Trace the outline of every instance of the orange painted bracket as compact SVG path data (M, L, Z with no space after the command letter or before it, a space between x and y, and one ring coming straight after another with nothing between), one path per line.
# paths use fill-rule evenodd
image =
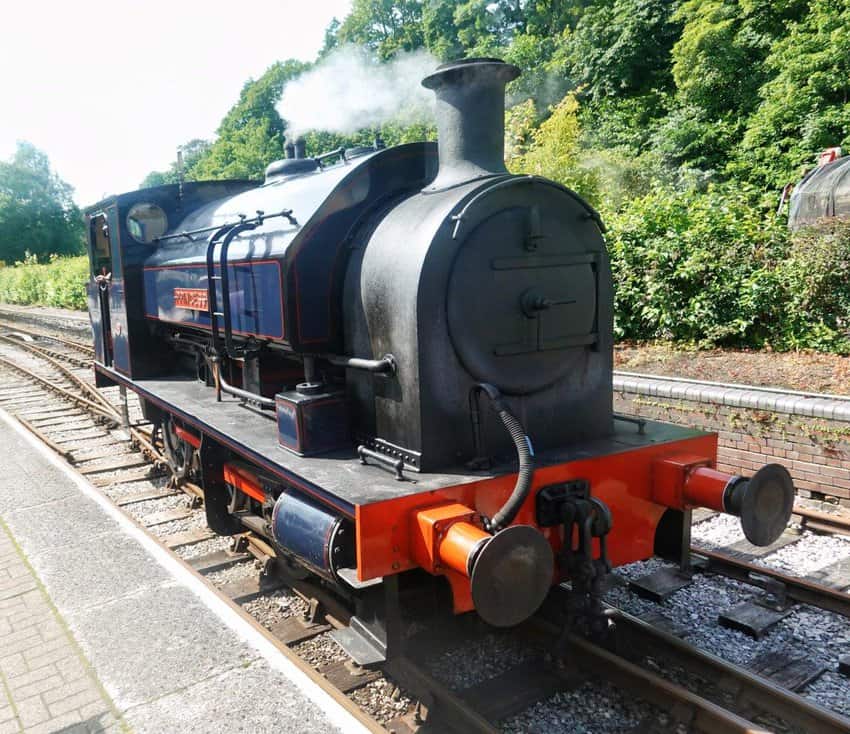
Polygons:
M472 597L470 578L450 570L446 570L445 577L449 582L452 593L453 609L454 614L459 614L474 610L475 606Z
M710 460L705 457L695 454L682 454L657 458L652 464L651 500L671 508L682 510L685 509L684 487L689 473L694 469L700 466L709 466Z
M454 612L459 613L474 609L470 580L471 565L476 553L492 536L473 523L476 513L464 504L450 502L414 511L410 515L411 548L414 561L429 573L445 576L451 586Z
M691 456L696 464L708 468L716 462L717 438L715 434L699 434L672 441L655 443L613 453L542 466L536 470L531 492L513 523L536 526L536 494L543 487L580 478L590 482L593 494L611 508L613 527L608 539L608 555L615 566L653 556L656 527L668 507L683 508L688 505L684 495L685 469L663 466L662 462L670 457ZM424 535L416 515L423 511L443 513L456 524L469 524L479 532L477 516L492 516L510 496L516 481L515 473L497 476L357 506L355 516L358 578L364 581L420 567L435 572L436 559L440 554L432 534ZM539 528L557 556L563 542L560 528ZM656 475L668 471L681 476L681 482L672 481L656 482ZM439 518L423 517L426 526Z
M462 521L468 525L474 518L475 512L465 505L457 503L448 503L419 510L411 513L411 550L415 562L429 573L436 574L441 572L443 565L455 565L442 563L440 548L446 537L448 531L453 525Z

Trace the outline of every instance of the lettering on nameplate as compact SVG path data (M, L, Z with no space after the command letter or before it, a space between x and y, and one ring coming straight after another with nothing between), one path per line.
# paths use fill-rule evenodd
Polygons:
M174 288L174 303L175 307L201 311L208 311L208 293L206 289L184 288Z

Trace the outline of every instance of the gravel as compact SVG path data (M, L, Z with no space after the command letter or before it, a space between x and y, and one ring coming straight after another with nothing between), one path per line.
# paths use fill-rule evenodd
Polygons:
M537 650L511 636L511 631L500 632L492 631L483 636L440 653L435 657L425 662L426 666L435 677L453 689L461 690L498 675L539 654Z
M384 724L406 713L413 703L413 699L394 683L382 677L351 693L350 697L365 711L380 723Z
M292 592L286 589L281 589L270 594L261 596L242 605L245 611L267 628L282 620L305 614L309 608L307 602Z
M125 507L135 516L143 518L150 515L171 510L182 509L189 509L190 498L186 495L182 493L175 495L131 504Z
M95 427L93 422L89 416L71 417L67 422L60 424L44 427L46 428L42 429L44 433L48 433L52 436L57 436L87 428L91 428Z
M204 512L200 511L196 511L186 518L172 521L151 527L146 530L160 538L192 530L203 529L207 528L206 517Z
M121 498L156 490L161 490L166 486L169 481L167 477L155 477L150 479L144 479L131 482L122 482L109 485L106 489L107 493L112 499L120 501ZM132 509L133 505L129 505L127 509Z
M803 576L811 574L845 559L850 558L850 538L839 536L828 536L811 533L805 533L799 541L782 548L763 559L756 559L755 563L797 575Z
M101 443L94 443L90 446L80 447L76 447L72 449L73 455L76 462L90 462L94 465L93 460L111 460L120 457L126 457L135 453L134 449L128 444L124 443L111 444L103 442Z
M91 338L91 326L89 320L84 313L70 310L48 307L4 304L0 313L0 318L34 324L45 330L57 332L57 336L70 336L74 338ZM67 331L76 332L69 335Z
M598 734L604 732L608 734L642 731L651 723L651 715L667 732L687 731L674 728L668 719L644 702L628 697L608 683L594 680L571 691L558 693L545 701L537 703L525 711L502 722L501 727L506 734L555 734L559 732L566 734Z
M231 545L232 541L229 536L216 536L216 537L190 545L184 546L180 546L172 551L185 560L207 555L222 550L228 549Z
M709 519L694 525L692 529L692 540L710 548L721 548L738 542L745 539L740 524L740 519L734 516L723 514L719 514Z
M300 657L317 668L333 663L349 659L347 655L326 632L313 638L304 641L292 647L293 651Z
M206 579L215 586L219 587L248 578L256 577L259 573L254 561L250 560L245 561L205 575Z

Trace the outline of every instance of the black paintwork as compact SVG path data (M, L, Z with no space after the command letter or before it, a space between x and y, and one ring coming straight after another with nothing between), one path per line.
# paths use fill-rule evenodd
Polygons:
M526 177L485 177L441 192L422 192L405 200L386 215L369 239L355 250L346 283L346 351L360 357L392 353L398 363L397 375L387 377L350 373L348 379L364 431L408 449L423 472L466 461L474 456L468 401L470 390L479 382L492 382L509 396L507 401L537 448L548 448L612 432L613 291L607 255L595 213L574 194L548 181ZM510 447L510 438L492 411L485 411L485 444L496 452ZM541 296L555 305L530 316L523 309L526 294Z
M476 456L469 404L470 391L482 381L498 387L539 453L552 450L571 457L593 445L597 453L610 453L629 433L615 433L612 417L612 280L598 215L576 194L549 180L507 174L502 161L504 83L518 71L493 59L443 67L424 82L436 91L440 151L431 143L408 144L389 149L360 151L357 157L289 176L286 164L273 164L265 185L236 182L185 184L181 199L177 185L133 193L112 199L121 269L114 293L125 293L128 368L119 365L117 340L115 368L161 407L209 430L251 461L307 483L310 492L349 512L354 505L474 480L483 476L460 468ZM228 261L247 263L246 287L259 287L250 264L261 259L280 263L284 337L267 339L297 372L304 354L334 390L345 388L354 437L371 449L405 459L409 481L397 482L380 466L361 466L353 451L310 459L289 455L277 446L275 422L257 417L230 397L216 404L212 388L187 378L186 360L179 368L169 345L208 337L196 324L145 323L141 269L206 265L209 233L176 237L177 233L216 228L261 210L270 215L286 208L295 219L272 218L232 239ZM126 210L137 201L157 202L169 215L169 236L152 245L135 244L125 229ZM481 433L488 456L513 455L513 443L490 407L483 409ZM397 370L387 375L336 367L332 354L375 360L392 354ZM258 373L273 362L268 349L259 353ZM272 393L294 387L282 379ZM165 341L178 328L181 340Z

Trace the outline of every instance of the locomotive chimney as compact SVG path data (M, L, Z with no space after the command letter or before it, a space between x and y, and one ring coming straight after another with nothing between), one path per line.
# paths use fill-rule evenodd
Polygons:
M504 163L504 100L505 84L521 75L519 68L494 58L471 58L440 65L436 71L422 80L423 85L436 93L436 117L438 132L439 170L436 178L426 190L438 190L482 176L507 173Z
M295 148L294 144L291 140L287 139L285 143L284 149L285 153L285 159L293 159L295 156Z
M295 139L294 144L294 154L296 159L302 159L306 158L306 141L304 137L300 136Z

